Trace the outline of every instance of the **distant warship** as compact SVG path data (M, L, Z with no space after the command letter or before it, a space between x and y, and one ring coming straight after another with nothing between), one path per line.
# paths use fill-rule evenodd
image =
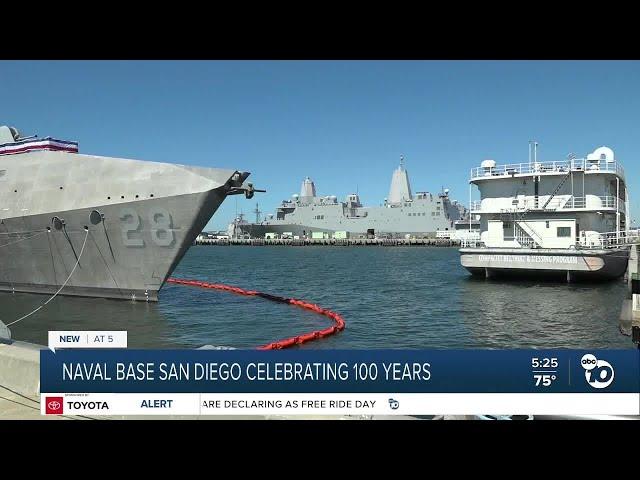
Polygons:
M401 158L400 165L393 173L389 193L382 206L362 206L358 194L349 194L344 202L339 202L336 196L317 196L314 182L308 176L302 183L300 194L294 194L290 200L284 200L277 209L275 215L269 215L261 222L258 217L255 222L248 222L238 217L230 227L230 232L260 238L273 234L279 236L286 235L310 237L317 232L325 232L330 235L342 232L348 235L374 234L435 236L438 231L450 231L455 229L455 222L466 217L467 211L463 204L450 200L448 188L437 194L426 192L417 192L414 196L411 190L408 173Z
M158 292L196 237L228 195L243 193L250 199L254 191L251 184L243 188L248 172L206 168L78 154L78 143L49 138L23 137L14 127L0 126L0 290L42 293L54 293L64 286L59 294L156 301Z

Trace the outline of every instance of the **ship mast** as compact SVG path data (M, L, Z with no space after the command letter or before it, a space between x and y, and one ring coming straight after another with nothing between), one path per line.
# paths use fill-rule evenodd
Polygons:
M259 209L259 204L257 201L255 209L253 212L255 215L255 222L256 224L260 223L261 218L260 216L262 212Z
M539 144L537 141L533 140L529 140L529 165L531 168L532 160L532 146L533 148L533 163L537 163L537 148Z
M244 219L244 214L241 209L240 214L237 214L236 221L236 226L234 234L234 238L237 239L238 239L239 231L239 225L243 223L242 222Z

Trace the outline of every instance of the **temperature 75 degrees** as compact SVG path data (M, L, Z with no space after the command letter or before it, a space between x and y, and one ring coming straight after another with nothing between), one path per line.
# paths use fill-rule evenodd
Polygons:
M535 386L541 386L546 387L551 386L552 382L556 380L556 375L554 374L535 374L533 375L535 382Z

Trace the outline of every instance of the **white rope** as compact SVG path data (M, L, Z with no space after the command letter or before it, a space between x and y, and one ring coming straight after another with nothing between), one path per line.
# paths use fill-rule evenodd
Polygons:
M4 244L1 244L0 247L4 247L22 242L23 241L28 240L43 234L47 232L46 231L42 231L40 232L25 238L22 238L18 240Z
M80 262L89 234L89 230L87 229L84 241L78 257L76 263L65 281L55 294L46 301L41 305L31 312L6 325L8 327L36 313L54 299L62 290L66 285L74 273L76 269Z

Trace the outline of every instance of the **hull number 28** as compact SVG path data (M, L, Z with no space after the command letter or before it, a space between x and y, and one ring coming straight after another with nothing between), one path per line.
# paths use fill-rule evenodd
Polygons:
M132 208L123 208L119 216L122 228L122 237L124 245L131 247L145 247L144 233L148 231L152 242L157 246L166 247L173 245L175 239L174 234L171 215L163 208L156 208L150 211L147 219L143 220L137 212ZM145 220L148 222L149 228L145 228Z

